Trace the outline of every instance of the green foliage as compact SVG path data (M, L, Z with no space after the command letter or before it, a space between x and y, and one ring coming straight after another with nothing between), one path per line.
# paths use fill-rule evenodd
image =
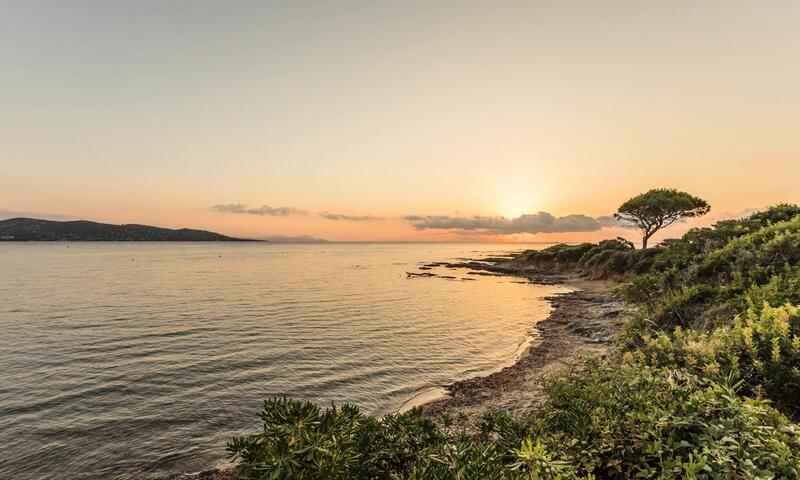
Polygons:
M278 398L266 401L262 412L263 430L249 436L232 439L228 446L229 453L241 462L242 477L246 479L439 479L509 479L566 480L578 478L572 465L542 443L527 436L528 426L500 414L490 415L482 422L480 434L467 435L464 429L453 429L446 420L446 427L438 427L417 409L407 413L387 416L380 420L365 416L352 406L322 410L314 404Z
M749 308L758 308L765 304L776 305L780 305L788 303L800 303L800 266L786 266L781 274L774 275L765 283L759 285L754 283L747 291L743 297L744 301Z
M729 378L743 381L744 393L752 395L763 394L787 410L795 412L797 396L800 391L800 308L790 305L772 307L767 304L759 309L752 307L744 318L737 317L732 324L718 328L709 333L676 329L672 334L662 333L655 337L646 336L642 347L634 355L650 365L675 367L679 366L713 378Z
M546 444L560 445L560 451L579 465L579 472L591 472L603 479L658 478L796 478L800 469L800 437L794 427L781 415L760 400L740 399L730 384L706 380L680 370L652 368L633 361L616 364L600 361L590 361L571 374L553 380L546 388L550 400L532 414L533 432L543 437Z
M640 229L643 235L643 248L646 249L649 238L659 230L685 218L695 217L704 215L710 211L710 206L705 200L674 189L665 189L652 189L628 200L619 207L618 212L614 214L615 218Z
M526 262L542 270L572 272L581 272L592 278L606 278L610 277L623 278L648 271L657 255L659 249L644 250L635 250L630 242L621 238L605 240L596 244L584 243L578 245L558 244L539 251L527 251L517 261Z
M699 326L698 322L702 317L706 306L714 300L718 294L717 289L708 285L699 284L695 285L684 286L677 289L660 292L659 296L651 299L651 307L649 313L651 328L662 329L670 329L677 326L688 327L694 327Z
M280 399L266 401L262 415L263 430L247 437L237 438L229 442L229 451L240 460L244 479L537 479L541 480L650 478L655 479L712 478L796 478L800 469L800 434L784 417L761 400L741 399L728 383L708 380L681 370L648 367L632 359L618 364L589 359L564 376L550 381L546 388L548 401L521 421L501 413L487 414L471 434L444 417L439 427L419 411L387 416L382 421L364 416L352 407L322 409L312 404Z
M641 305L648 318L650 331L670 330L676 326L693 327L708 329L729 323L735 315L744 313L753 303L759 308L765 301L774 306L787 302L800 303L800 215L783 221L787 215L799 208L786 205L780 205L745 219L720 222L712 229L694 229L686 233L682 239L665 242L653 260L650 271L633 279L620 289L628 300Z
M628 280L633 284L623 287L629 300L638 303L662 296L669 291L694 284L727 285L727 299L742 294L754 284L760 285L770 281L773 276L785 274L786 268L796 267L800 257L800 206L781 204L740 220L725 220L716 223L713 228L697 228L689 230L682 238L665 240L660 245L644 251L634 250L632 245L624 239L605 240L596 244L586 243L576 245L558 244L539 251L527 251L517 261L550 270L580 272L594 278L616 277Z
M765 395L787 414L798 415L796 399L800 397L799 323L794 305L800 304L800 207L780 205L743 219L720 222L714 228L689 231L683 238L666 244L654 263L650 273L635 278L620 289L630 301L640 304L639 313L626 325L622 340L622 347L648 365L685 368L710 378L730 378L742 381L742 392L747 395Z

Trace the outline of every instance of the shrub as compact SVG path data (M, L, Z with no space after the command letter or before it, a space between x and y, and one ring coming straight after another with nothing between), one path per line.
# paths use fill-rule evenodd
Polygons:
M604 479L654 478L797 478L800 467L800 438L795 428L782 415L760 400L740 399L730 384L706 380L681 370L652 368L629 360L621 365L598 361L590 361L568 376L555 379L547 386L548 402L533 413L533 432L546 439L546 444L559 445L562 452L580 466L578 471L591 472Z
M644 344L636 355L649 365L687 368L699 373L718 378L730 378L743 381L744 394L764 394L787 410L796 411L796 399L800 397L800 308L790 305L772 307L767 304L758 309L752 307L745 317L735 319L732 325L719 328L710 333L676 329L672 335L663 333L655 337L645 337Z
M439 427L418 410L386 417L381 421L367 417L351 406L323 410L312 404L276 398L264 403L262 431L229 442L229 452L241 461L242 476L249 479L563 479L593 478L612 479L645 478L672 479L695 478L796 478L800 469L800 435L784 417L761 400L739 398L731 385L702 378L683 370L655 368L632 360L617 364L599 360L587 360L577 364L572 372L547 383L547 402L532 411L527 420L515 420L502 413L487 414L472 434L464 428L454 428L446 417Z
M773 275L767 283L760 285L753 285L747 291L742 302L736 307L741 308L760 309L764 304L768 304L772 306L777 306L788 303L796 304L800 304L800 266L796 266L792 267L786 266L783 273L779 275Z
M543 269L580 272L596 278L605 278L611 276L625 277L635 272L643 272L647 270L658 251L635 251L632 243L622 238L601 241L597 244L585 243L577 245L559 244L551 246L540 251L527 251L518 258L518 262L525 263Z
M697 229L689 231L682 239L666 242L652 262L649 272L634 278L620 289L627 300L640 304L649 321L638 323L645 328L639 334L652 333L661 330L671 331L675 326L709 329L730 323L732 318L753 306L753 298L758 309L765 302L773 306L786 302L800 302L800 216L788 217L799 209L793 206L783 205L754 215L746 219L720 222L712 229Z
M263 430L251 435L232 439L227 446L232 458L241 460L242 476L247 479L442 479L515 479L566 480L577 479L573 466L540 442L523 435L527 426L501 414L486 416L481 434L473 435L447 427L438 427L418 410L385 417L381 420L368 417L352 406L334 407L323 410L311 403L277 398L265 401L262 413ZM491 432L497 438L493 441L486 439Z

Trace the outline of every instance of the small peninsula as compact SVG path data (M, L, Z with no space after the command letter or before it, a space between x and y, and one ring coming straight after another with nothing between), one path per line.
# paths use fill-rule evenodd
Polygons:
M0 241L84 241L99 242L112 241L135 242L225 242L258 241L231 237L217 233L208 231L191 229L173 229L135 224L115 225L82 220L74 221L57 221L27 218L13 218L0 221Z

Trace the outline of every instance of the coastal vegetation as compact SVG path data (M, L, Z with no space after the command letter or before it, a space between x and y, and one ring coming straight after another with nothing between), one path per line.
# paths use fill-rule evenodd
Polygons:
M677 190L660 188L650 190L630 199L621 205L614 215L616 219L640 229L643 235L642 248L646 249L650 238L658 231L671 225L676 222L686 218L701 216L709 212L710 206L705 200Z
M239 474L246 479L485 479L752 479L800 478L800 427L796 424L800 391L800 207L784 203L740 219L719 221L712 227L692 229L682 236L643 250L622 239L576 245L563 244L521 254L509 263L524 272L572 272L592 278L611 278L623 281L618 292L637 308L623 329L613 354L605 358L585 358L571 366L570 370L549 380L545 388L546 400L521 417L492 412L479 419L426 416L420 409L375 420L349 405L324 409L312 404L277 398L266 401L261 415L263 430L229 442L229 453L240 461Z

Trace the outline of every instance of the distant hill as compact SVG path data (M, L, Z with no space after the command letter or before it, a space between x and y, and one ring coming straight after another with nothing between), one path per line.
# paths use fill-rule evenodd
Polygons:
M260 238L267 241L279 243L328 243L328 241L324 239L317 238L307 235L293 236L273 235Z
M208 231L188 229L170 229L136 224L116 225L85 221L56 221L27 218L13 218L0 221L0 241L157 241L253 241L231 237Z

